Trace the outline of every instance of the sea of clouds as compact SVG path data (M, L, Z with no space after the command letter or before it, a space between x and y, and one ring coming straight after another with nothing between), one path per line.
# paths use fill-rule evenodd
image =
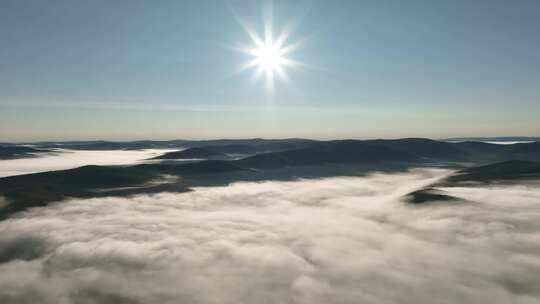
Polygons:
M378 303L492 303L540 303L540 189L534 185L455 188L444 189L453 195L463 198L463 202L410 205L402 201L403 195L433 182L449 173L445 170L414 170L407 173L370 175L363 177L343 177L285 182L238 183L223 187L199 188L187 193L164 193L123 198L74 199L27 211L0 223L0 303L115 303Z
M149 158L157 156L174 150L153 149L135 150L119 150L105 151L56 149L55 152L37 154L37 157L31 158L24 158L5 160L0 160L0 177L58 170L69 169L87 165L127 165L142 162Z

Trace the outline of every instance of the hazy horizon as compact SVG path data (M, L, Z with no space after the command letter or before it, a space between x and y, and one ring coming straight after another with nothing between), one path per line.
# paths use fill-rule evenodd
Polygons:
M434 138L418 136L386 137L304 137L300 136L282 137L262 137L258 136L254 137L210 137L188 138L164 137L166 138L140 138L136 137L132 138L68 138L59 138L55 139L50 137L42 139L30 140L0 140L0 143L15 144L28 144L44 142L85 142L102 141L119 142L156 141L173 141L177 140L194 141L219 140L242 140L259 139L270 140L293 139L301 139L322 141L345 140L367 140L382 139L387 140L413 138L422 138L442 141L457 138L469 138L473 139L480 138L492 139L505 138L540 138L540 136L530 135L505 135L485 136L477 135L475 136L453 136ZM529 142L527 141L517 140L516 142Z

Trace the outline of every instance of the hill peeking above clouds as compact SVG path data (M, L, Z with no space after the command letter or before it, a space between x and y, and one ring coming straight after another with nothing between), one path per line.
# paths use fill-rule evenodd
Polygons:
M219 160L203 160L187 163L155 162L129 166L86 166L72 169L0 178L0 195L10 203L1 206L0 213L4 217L29 207L45 205L52 201L57 201L67 197L88 197L117 195L121 196L142 193L166 191L186 191L197 186L226 184L237 181L270 180L287 180L304 177L309 178L348 175L360 175L376 171L392 172L427 166L463 167L480 166L476 169L466 169L448 180L484 179L488 181L502 177L518 179L526 176L519 170L525 170L529 177L538 174L538 165L535 161L540 161L540 143L536 142L510 145L499 145L475 142L450 143L425 139L412 138L395 140L344 140L317 142L293 141L292 146L300 145L305 147L282 151L263 153L259 153L239 159L228 159L221 147L230 149L230 145L218 146L208 146L167 153L153 159L158 160L174 157L181 158L223 158ZM503 162L492 166L482 166L489 162ZM278 142L281 148L291 143Z

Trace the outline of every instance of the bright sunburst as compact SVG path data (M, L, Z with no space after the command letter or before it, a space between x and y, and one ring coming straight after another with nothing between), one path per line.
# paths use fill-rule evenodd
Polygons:
M239 50L254 57L239 70L244 70L250 68L255 68L255 73L254 78L258 80L261 76L265 77L268 90L272 93L274 90L274 79L278 76L281 80L288 81L288 77L286 73L286 68L300 65L299 62L287 58L287 55L299 47L300 43L288 43L288 39L292 31L292 27L287 27L278 35L274 38L271 7L267 7L265 11L264 20L264 36L259 35L254 29L245 23L239 18L238 19L244 29L251 39L253 44L251 47L243 48Z
M283 56L285 52L279 46L274 44L271 41L262 45L261 45L254 49L252 53L256 58L254 61L254 63L268 73L272 73L277 70L282 68L280 67L285 64L286 60Z
M255 46L247 51L247 53L255 57L247 65L246 67L255 67L256 71L255 78L257 79L262 75L264 75L266 79L268 89L273 91L274 81L276 74L282 79L287 80L287 77L284 70L286 66L294 64L293 62L285 57L288 49L283 46L283 42L278 41L274 41L272 36L267 36L264 42L259 39L255 39Z

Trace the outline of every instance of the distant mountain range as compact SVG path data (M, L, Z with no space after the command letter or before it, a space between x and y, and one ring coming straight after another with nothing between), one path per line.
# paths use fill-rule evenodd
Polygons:
M240 145L209 146L187 149L182 151L170 152L155 158L156 159L227 159L230 152L241 154L256 154L237 161L238 166L252 168L279 168L288 166L315 165L326 163L367 163L392 161L397 162L414 162L418 163L433 162L467 162L481 164L514 159L529 160L540 160L540 142L523 143L508 145L501 145L478 142L462 142L454 143L417 138L409 138L393 140L343 140L303 143L301 148L292 148L280 151L286 147L285 143L264 145L265 149L278 149L278 151L266 153L257 153L260 146ZM232 146L241 148L233 150ZM294 147L299 145L288 145Z
M47 153L52 151L45 149L38 149L30 147L13 145L0 145L0 160L13 159L22 158L35 157L42 153Z
M540 162L525 161L519 160L513 160L487 165L464 169L451 176L445 180L445 185L454 185L457 183L465 183L469 182L480 183L490 183L496 181L525 180L523 179L535 179L540 178Z
M536 141L540 141L540 137L534 137L512 136L503 136L501 137L464 137L448 138L443 140L446 141L454 142L463 141L472 141L493 142L519 142Z
M241 159L219 160L205 160L189 163L150 163L131 166L88 166L72 169L0 178L0 196L4 196L10 203L0 208L0 218L29 207L42 206L65 197L89 197L132 194L165 191L189 191L190 187L200 186L223 185L231 182L275 179L286 180L302 177L316 177L346 175L361 175L371 171L393 171L422 166L479 167L462 171L447 181L452 183L477 180L485 182L496 179L520 179L540 176L540 142L501 145L477 142L465 142L453 143L416 138L393 140L342 140L319 142L297 140L289 141L258 141L254 144L236 142L220 145L210 145L169 153L157 158L157 160L169 158L206 158L221 157L228 152L248 151L254 154L262 146L266 148L270 145L275 148L292 147L288 150L255 154ZM437 197L443 194L423 191L416 194L425 197ZM169 182L159 182L166 178ZM172 176L176 181L170 182Z
M46 142L24 143L17 144L11 143L0 143L0 160L21 158L26 157L38 157L42 153L52 152L55 149L63 149L89 151L124 150L163 149L179 149L211 147L214 151L229 155L223 159L227 159L232 155L244 156L259 153L281 151L302 148L318 142L314 140L293 138L291 139L230 139L194 141L190 140L152 141L134 141L124 142L102 141L81 141L59 142ZM170 154L171 159L175 159L174 154ZM185 158L180 154L177 159ZM206 157L193 157L192 158L206 158Z
M184 150L169 152L152 159L222 159L222 160L234 158L236 156L245 156L268 152L277 152L298 149L308 147L318 143L317 141L301 140L295 140L291 141L283 140L278 141L262 142L261 141L228 144L214 145L205 145L197 147L188 148Z
M265 149L274 150L280 146L284 149L297 148L313 143L318 142L314 140L294 138L284 139L267 139L255 138L253 139L228 139L206 140L180 140L158 141L145 140L137 141L118 142L114 141L80 141L58 142L43 142L27 143L39 148L60 148L76 150L129 150L152 149L191 148L189 147L223 146L228 146L232 149L241 149L241 146L257 147L258 152ZM238 147L234 147L236 144Z
M156 157L150 159L227 159L228 157L226 154L219 152L219 149L214 149L206 147L195 147L193 148L189 148L185 150L170 152L164 154Z
M0 143L0 158L5 159L14 158L22 156L26 157L33 156L29 153L34 153L48 152L52 149L60 148L74 150L131 150L154 149L183 149L208 147L213 150L222 154L243 156L261 153L285 151L295 149L305 148L320 143L328 143L333 141L322 141L307 139L296 138L280 139L268 139L255 138L251 139L228 139L206 140L178 140L158 141L146 140L119 142L115 141L77 141L55 142L44 142L22 143L18 144L10 143ZM432 148L439 149L440 153L444 153L455 156L454 152L447 150L448 146L445 147L441 145L437 148L435 143L446 142L484 142L488 141L495 142L507 142L540 141L540 137L466 137L464 138L450 138L439 141L431 141ZM347 140L350 142L362 142L376 144L384 144L391 145L395 144L404 145L404 140L411 141L415 139L400 139L398 140ZM26 153L18 153L15 149L27 150ZM412 145L418 145L418 143L412 143ZM431 153L436 153L434 149ZM33 152L29 149L35 149Z

